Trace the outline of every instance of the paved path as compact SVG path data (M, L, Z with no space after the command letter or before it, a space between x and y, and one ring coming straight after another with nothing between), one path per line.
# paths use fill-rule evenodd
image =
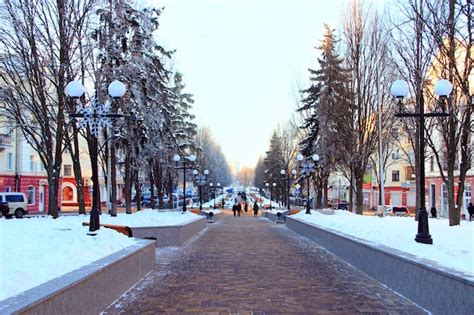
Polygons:
M125 313L146 314L166 313L173 314L327 314L381 313L386 314L423 314L421 310L414 305L306 239L298 236L284 227L271 222L263 218L253 218L252 216L234 217L227 215L215 223L208 225L207 230L183 247L157 250L157 269L107 309L105 314Z

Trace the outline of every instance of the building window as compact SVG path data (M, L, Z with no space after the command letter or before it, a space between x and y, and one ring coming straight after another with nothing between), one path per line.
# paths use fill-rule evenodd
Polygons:
M33 171L31 172L35 171L35 166L34 155L30 155L30 171Z
M64 176L72 176L72 166L70 165L64 165Z
M39 166L39 170L40 172L44 172L44 166L42 161L40 161Z
M34 205L35 203L35 187L33 186L28 186L27 194L28 204L30 205Z
M434 172L434 158L432 155L430 158L430 172Z
M68 186L66 186L63 188L63 192L62 199L64 201L74 201L74 192L72 188Z
M8 153L7 158L7 169L9 170L13 170L13 153Z
M400 157L399 149L396 149L396 151L392 152L392 160L398 160Z
M400 180L400 172L397 170L393 171L392 172L392 182L399 182Z
M11 186L6 186L5 188L5 192L11 192L12 191Z

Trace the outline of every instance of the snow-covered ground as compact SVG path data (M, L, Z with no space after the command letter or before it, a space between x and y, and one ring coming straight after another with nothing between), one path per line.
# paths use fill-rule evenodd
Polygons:
M89 222L89 215L79 215L77 216L64 216L54 220L50 217L45 217L22 219L0 219L0 301L5 299L21 292L27 290L86 265L127 247L136 245L138 239L130 238L111 229L101 228L96 236L87 236L88 227L82 226L82 222ZM159 226L180 225L198 218L198 215L188 212L182 215L180 211L168 212L159 212L155 210L144 210L131 215L123 214L114 217L104 214L100 216L101 223L132 226Z
M208 207L213 207L214 203L214 199L210 199L212 200L207 201L209 202L203 203L203 207L210 208ZM225 195L220 195L215 198L215 203L216 205L219 204L224 196Z
M450 227L447 219L429 219L429 230L433 240L433 245L420 244L414 241L418 223L411 217L384 217L356 215L350 212L341 210L332 215L325 215L312 210L312 215L306 215L304 210L290 217L297 218L320 226L328 228L374 243L380 244L426 259L436 262L440 265L467 273L470 277L474 278L474 222L461 221L461 225Z

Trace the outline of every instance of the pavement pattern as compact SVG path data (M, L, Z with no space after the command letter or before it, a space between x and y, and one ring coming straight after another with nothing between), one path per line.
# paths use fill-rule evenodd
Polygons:
M258 218L248 215L237 217L227 215L220 218L184 246L157 249L157 264L155 270L105 310L104 314L359 314L426 314L423 310L380 284L312 242L290 231L282 224L276 224L263 218Z

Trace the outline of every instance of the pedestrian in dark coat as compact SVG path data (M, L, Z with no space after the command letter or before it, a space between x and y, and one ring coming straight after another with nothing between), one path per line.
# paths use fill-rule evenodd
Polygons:
M244 211L247 213L248 211L248 203L245 201Z
M237 210L238 216L241 216L242 207L241 203L238 203L237 206Z
M259 216L258 215L259 205L258 207L257 201L255 201L253 206L254 216L255 217Z
M234 204L232 208L233 214L235 218L236 216L237 208L237 204Z
M474 207L471 201L468 205L468 208L467 208L469 215L469 221L472 221L472 219L474 215Z
M431 212L432 218L437 218L437 211L436 207L433 206L431 209Z

